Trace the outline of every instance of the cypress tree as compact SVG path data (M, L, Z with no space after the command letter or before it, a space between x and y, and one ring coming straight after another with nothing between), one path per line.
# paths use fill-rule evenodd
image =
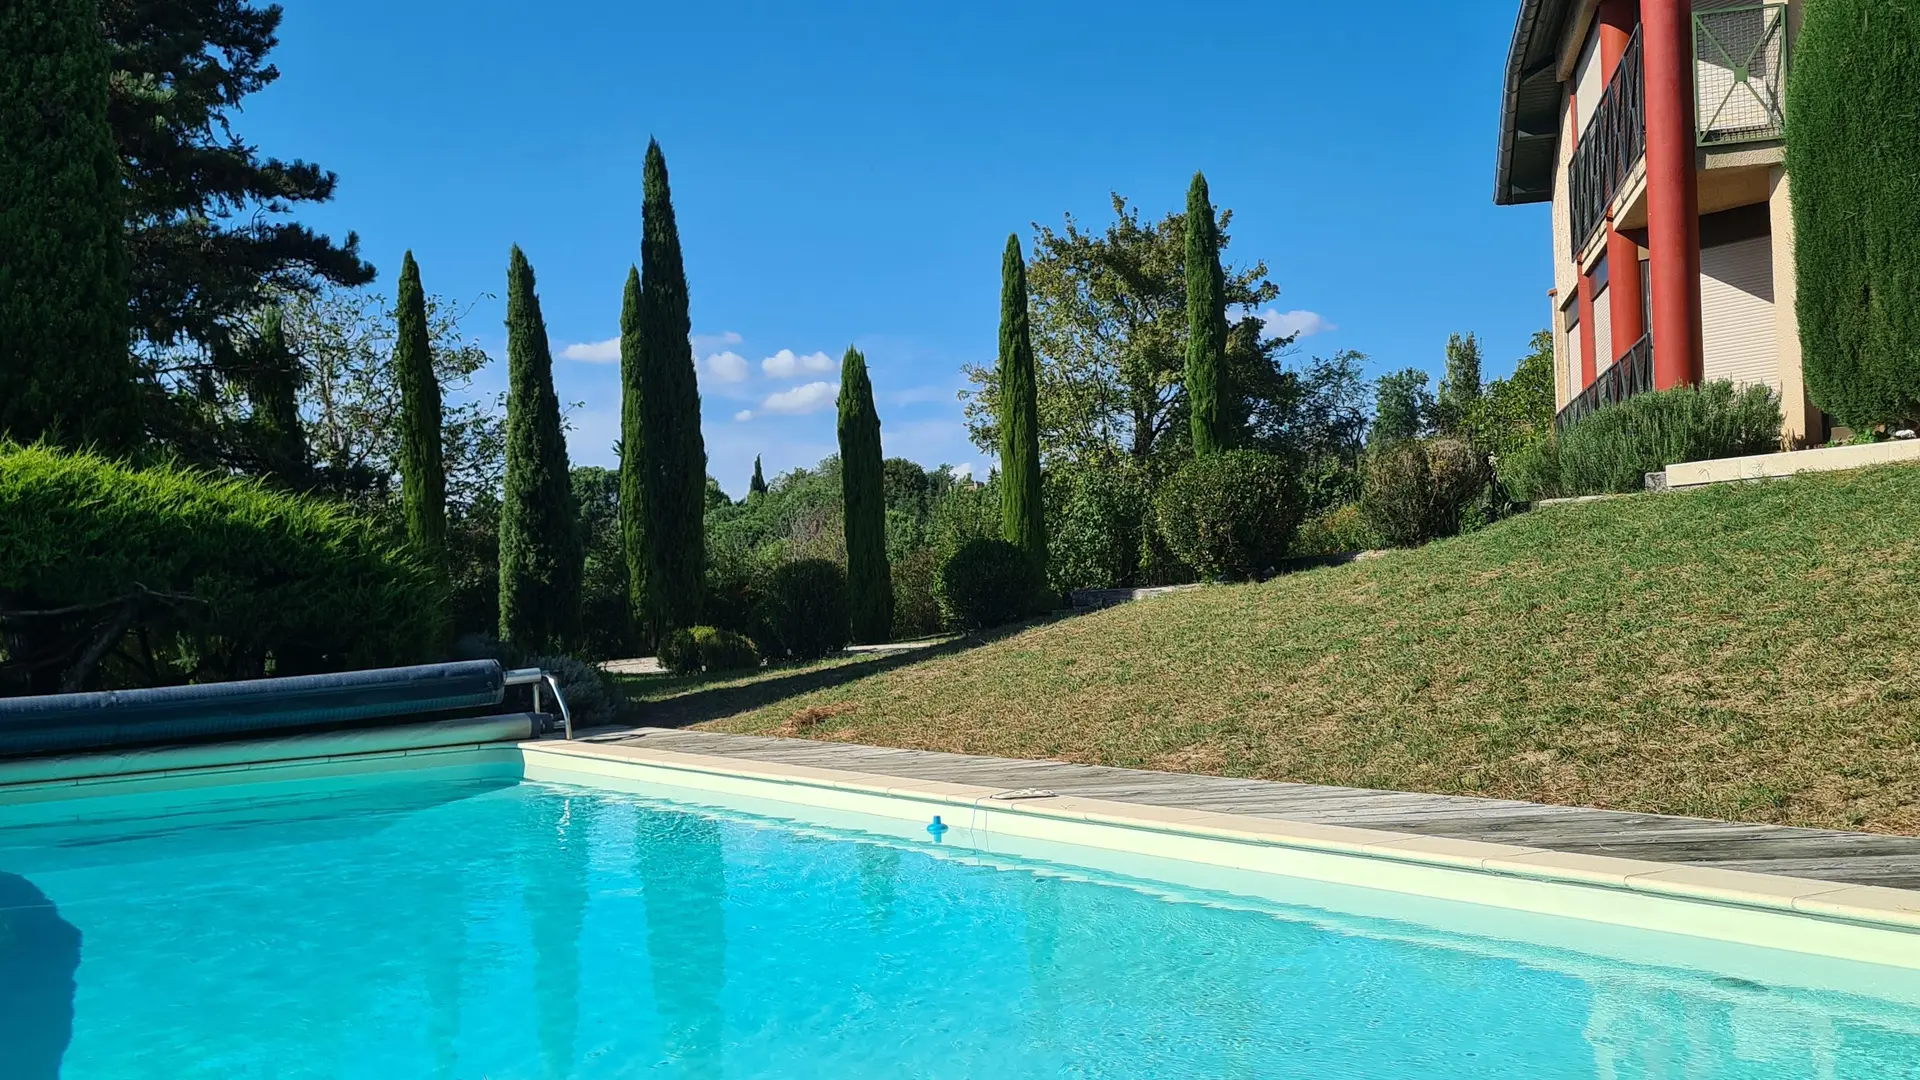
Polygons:
M565 650L577 637L583 557L558 400L553 387L550 348L530 265L516 244L510 254L507 297L508 390L506 436L506 472L499 527L500 638L535 652Z
M648 588L648 562L645 497L647 468L643 390L643 358L641 316L641 282L638 269L631 267L624 286L620 326L622 401L622 434L620 446L620 519L623 552L628 574L628 602L633 626L650 633L654 627Z
M109 119L109 53L95 0L14 0L0 7L0 195L0 432L25 443L43 438L66 446L92 445L111 452L130 450L141 442L140 391L128 336L128 295L120 169Z
M240 348L239 381L250 405L243 453L250 455L249 469L270 477L280 486L296 490L307 488L311 479L311 460L298 410L298 394L303 374L301 364L286 341L283 310L278 306L270 306L262 311L254 336Z
M1044 522L1038 426L1036 366L1030 336L1028 293L1023 256L1017 235L1010 234L1003 255L1003 273L997 366L999 413L1002 536L1025 552L1037 571L1043 571L1047 561L1047 543Z
M405 253L397 286L396 335L393 365L400 395L400 466L404 513L409 540L436 566L446 566L445 480L442 447L442 392L435 373L423 290L417 264L410 250Z
M1916 139L1916 103L1920 96L1920 5L1882 0L1807 0L1794 49L1793 68L1787 91L1787 166L1795 230L1797 308L1806 384L1812 401L1840 422L1857 429L1920 419L1920 224L1920 139Z
M1194 454L1201 457L1229 448L1231 436L1226 419L1229 411L1223 407L1225 354L1228 332L1225 310L1225 279L1219 256L1219 232L1203 174L1196 172L1190 186L1185 217L1185 268L1188 334L1185 380Z
M756 455L753 473L749 488L749 499L759 496L763 496L769 491L762 469L761 455Z
M700 402L690 338L689 298L664 157L656 141L649 141L643 176L643 227L639 316L645 481L647 580L656 635L698 624L704 600L706 459L700 424Z
M848 585L853 638L859 644L877 644L890 639L893 619L890 567L886 550L886 507L880 427L864 356L851 346L844 355L838 401L838 441L841 459L845 542L848 560Z

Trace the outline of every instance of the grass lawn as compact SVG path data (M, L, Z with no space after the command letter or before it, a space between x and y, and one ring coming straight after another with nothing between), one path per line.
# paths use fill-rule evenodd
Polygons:
M1037 626L975 647L801 678L761 675L762 691L671 715L641 707L640 722L698 722L713 729L1320 783L1468 794L1816 826L1920 833L1920 647L1920 466L1545 508L1464 538L1259 584L1205 588Z

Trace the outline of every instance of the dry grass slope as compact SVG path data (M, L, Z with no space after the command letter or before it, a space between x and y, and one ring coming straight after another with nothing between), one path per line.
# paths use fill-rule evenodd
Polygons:
M1920 609L1920 466L1543 509L1473 535L1371 560L1253 585L1209 588L1052 623L982 646L784 698L705 725L725 731L793 734L888 745L1333 784L1480 795L1792 824L1920 833L1920 704L1916 704L1916 623Z

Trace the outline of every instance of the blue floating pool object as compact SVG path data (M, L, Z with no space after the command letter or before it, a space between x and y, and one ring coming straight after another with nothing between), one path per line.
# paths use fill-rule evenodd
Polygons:
M944 823L939 815L934 815L926 830L937 842L949 830L949 826Z

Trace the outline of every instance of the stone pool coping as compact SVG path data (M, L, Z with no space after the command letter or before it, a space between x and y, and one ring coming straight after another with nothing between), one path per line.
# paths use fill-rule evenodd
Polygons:
M760 760L658 749L622 743L543 740L519 744L525 762L571 772L566 759L614 766L614 772L585 765L583 773L617 774L623 764L644 773L664 769L698 788L715 780L748 781L822 793L840 792L942 806L966 812L972 821L987 813L1005 825L1023 820L1117 827L1176 838L1192 838L1473 874L1486 882L1526 882L1602 889L1615 896L1690 901L1734 909L1804 917L1809 928L1826 922L1911 933L1920 930L1920 891L1558 851L1549 849L1065 795L1008 800L1009 789ZM1725 939L1780 947L1778 941L1754 941L1746 932ZM1920 961L1920 937L1910 940L1911 961ZM805 805L818 799L797 796L790 801Z

